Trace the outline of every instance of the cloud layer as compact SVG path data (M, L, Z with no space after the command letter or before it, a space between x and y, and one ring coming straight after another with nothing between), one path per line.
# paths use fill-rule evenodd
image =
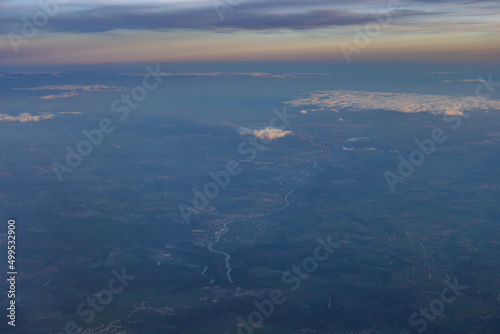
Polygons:
M375 19L370 13L348 9L337 9L345 6L347 2L336 4L329 0L314 0L300 1L278 0L245 0L236 5L230 5L231 1L220 1L219 12L225 14L222 21L214 7L218 3L214 1L200 2L196 4L185 2L154 4L141 4L86 6L71 6L63 7L61 13L52 18L49 28L54 31L83 33L94 32L103 32L122 29L133 30L165 30L178 29L209 30L214 31L229 30L312 29L368 23ZM431 14L423 11L406 9L395 13L394 17L402 17L426 15ZM19 21L18 15L11 17L6 16L0 24L0 32L4 32L9 25Z
M500 101L477 97L459 97L436 95L427 95L399 93L366 92L352 91L328 91L309 94L306 97L286 102L288 104L297 107L305 108L310 111L327 110L336 111L361 111L384 110L408 113L426 112L436 114L461 115L464 111L475 110L500 110Z
M249 134L262 139L273 139L282 138L290 134L292 134L292 131L287 131L279 129L268 127L267 127L263 129L251 129L243 127L239 127L237 131L239 133L245 135Z
M366 0L256 0L234 1L227 0L187 1L150 2L139 4L131 2L114 3L79 1L75 0L61 7L59 12L50 21L49 29L58 32L75 32L79 33L102 32L117 30L162 30L185 29L211 31L258 30L284 29L301 30L365 24L374 21L374 12L387 11L389 1L376 3ZM429 0L412 0L402 3L401 9L392 12L392 19L404 18L403 25L425 22L424 27L435 29L434 24L441 21L438 17L467 19L467 23L483 27L487 24L491 26L495 23L493 13L500 7L496 1L474 0L433 1ZM14 4L5 6L0 14L0 33L9 33L13 25L19 24L20 18L34 13L41 8L33 4ZM457 22L448 20L447 25Z

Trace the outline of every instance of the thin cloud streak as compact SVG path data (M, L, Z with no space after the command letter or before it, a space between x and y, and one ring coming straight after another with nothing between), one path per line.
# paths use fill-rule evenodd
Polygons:
M91 92L100 91L119 91L122 89L117 86L95 85L48 85L44 86L33 87L21 88L13 88L14 90L37 91L43 90L54 91L54 90L59 91L76 91L78 90Z
M61 91L61 94L55 94L47 95L39 97L40 99L45 100L52 100L56 99L69 98L81 95L82 92L93 92L116 91L121 91L122 89L116 86L96 85L48 85L44 86L33 87L23 88L13 88L13 90L34 91Z
M176 73L168 72L163 72L156 75L166 77L168 76L173 77L213 77L236 76L244 76L262 78L291 78L303 76L328 76L332 73L294 73L274 74L262 72L182 72ZM141 73L120 73L120 75L124 75L132 77L139 77L146 76L149 74Z

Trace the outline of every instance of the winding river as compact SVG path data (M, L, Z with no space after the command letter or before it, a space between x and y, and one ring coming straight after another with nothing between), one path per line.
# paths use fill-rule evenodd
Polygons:
M236 221L241 221L246 219L244 218L238 218L240 219L235 219L228 221L223 224L224 231L217 235L217 238L208 245L208 249L213 252L223 254L225 257L225 262L227 270L226 275L230 283L234 283L230 274L232 270L230 263L231 257L229 253L222 251L214 249L213 245L219 241L221 237L229 231L229 224L230 224ZM284 198L286 204L281 207L268 213L259 215L251 218L254 219L259 219L276 213L284 209L290 205L288 198L295 190L295 189L283 183L283 181L280 181L280 184L290 189L290 191L286 194Z

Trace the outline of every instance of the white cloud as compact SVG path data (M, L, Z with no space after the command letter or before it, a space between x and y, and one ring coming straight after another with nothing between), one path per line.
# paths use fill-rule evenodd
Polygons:
M60 94L56 94L46 95L38 98L45 100L50 100L64 98L68 98L80 95L81 92L91 92L114 91L119 91L122 89L116 86L96 85L83 85L72 84L68 85L50 85L34 87L22 88L14 88L14 90L37 91L60 91Z
M0 73L0 78L14 78L19 79L33 77L46 78L59 77L68 72L60 71L26 71L24 72L6 72Z
M27 122L44 120L53 118L56 115L52 114L45 113L36 116L29 113L22 113L17 116L13 116L6 114L0 114L0 121L10 121Z
M23 88L14 88L14 90L38 91L40 90L59 91L75 91L79 90L84 91L106 91L110 90L113 91L117 91L121 89L117 86L95 85L85 85L71 84L69 85L48 85L35 87Z
M371 138L365 137L355 137L347 139L347 142L353 142L361 140L368 140Z
M292 134L292 131L287 131L279 129L268 127L264 129L251 129L243 127L239 127L241 128L238 128L237 132L241 134L250 134L255 136L256 137L264 139L275 139L284 137L290 134Z
M436 114L461 115L466 111L475 109L488 111L489 110L500 110L500 101L477 97L459 97L436 95L428 95L401 93L366 92L354 91L327 91L325 92L312 93L305 97L286 102L288 104L297 107L309 107L309 111L327 110L336 111L361 111L384 110L408 113L426 112Z
M234 76L243 76L265 78L292 78L302 76L323 76L332 75L329 73L294 73L272 74L264 72L185 72L171 73L163 72L158 75L161 76L184 77L211 77ZM119 73L122 75L126 75L132 77L138 77L147 76L147 73Z
M482 83L487 82L486 80L482 79L463 79L459 80L441 80L441 81L446 83L461 82L477 82Z
M441 75L454 74L458 74L461 72L426 72L424 73L419 73L422 75Z
M66 92L58 94L43 96L40 97L40 99L45 100L50 100L63 98L67 98L80 95L79 94L79 93L75 91L69 91L71 92Z

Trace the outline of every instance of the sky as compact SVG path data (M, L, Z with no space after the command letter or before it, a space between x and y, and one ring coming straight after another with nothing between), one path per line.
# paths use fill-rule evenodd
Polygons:
M313 61L317 60L334 61L353 60L374 61L381 60L494 62L500 60L500 2L484 0L383 0L208 0L188 1L160 0L143 2L118 0L106 1L58 0L22 1L0 0L0 65L95 64L153 62L252 61Z

